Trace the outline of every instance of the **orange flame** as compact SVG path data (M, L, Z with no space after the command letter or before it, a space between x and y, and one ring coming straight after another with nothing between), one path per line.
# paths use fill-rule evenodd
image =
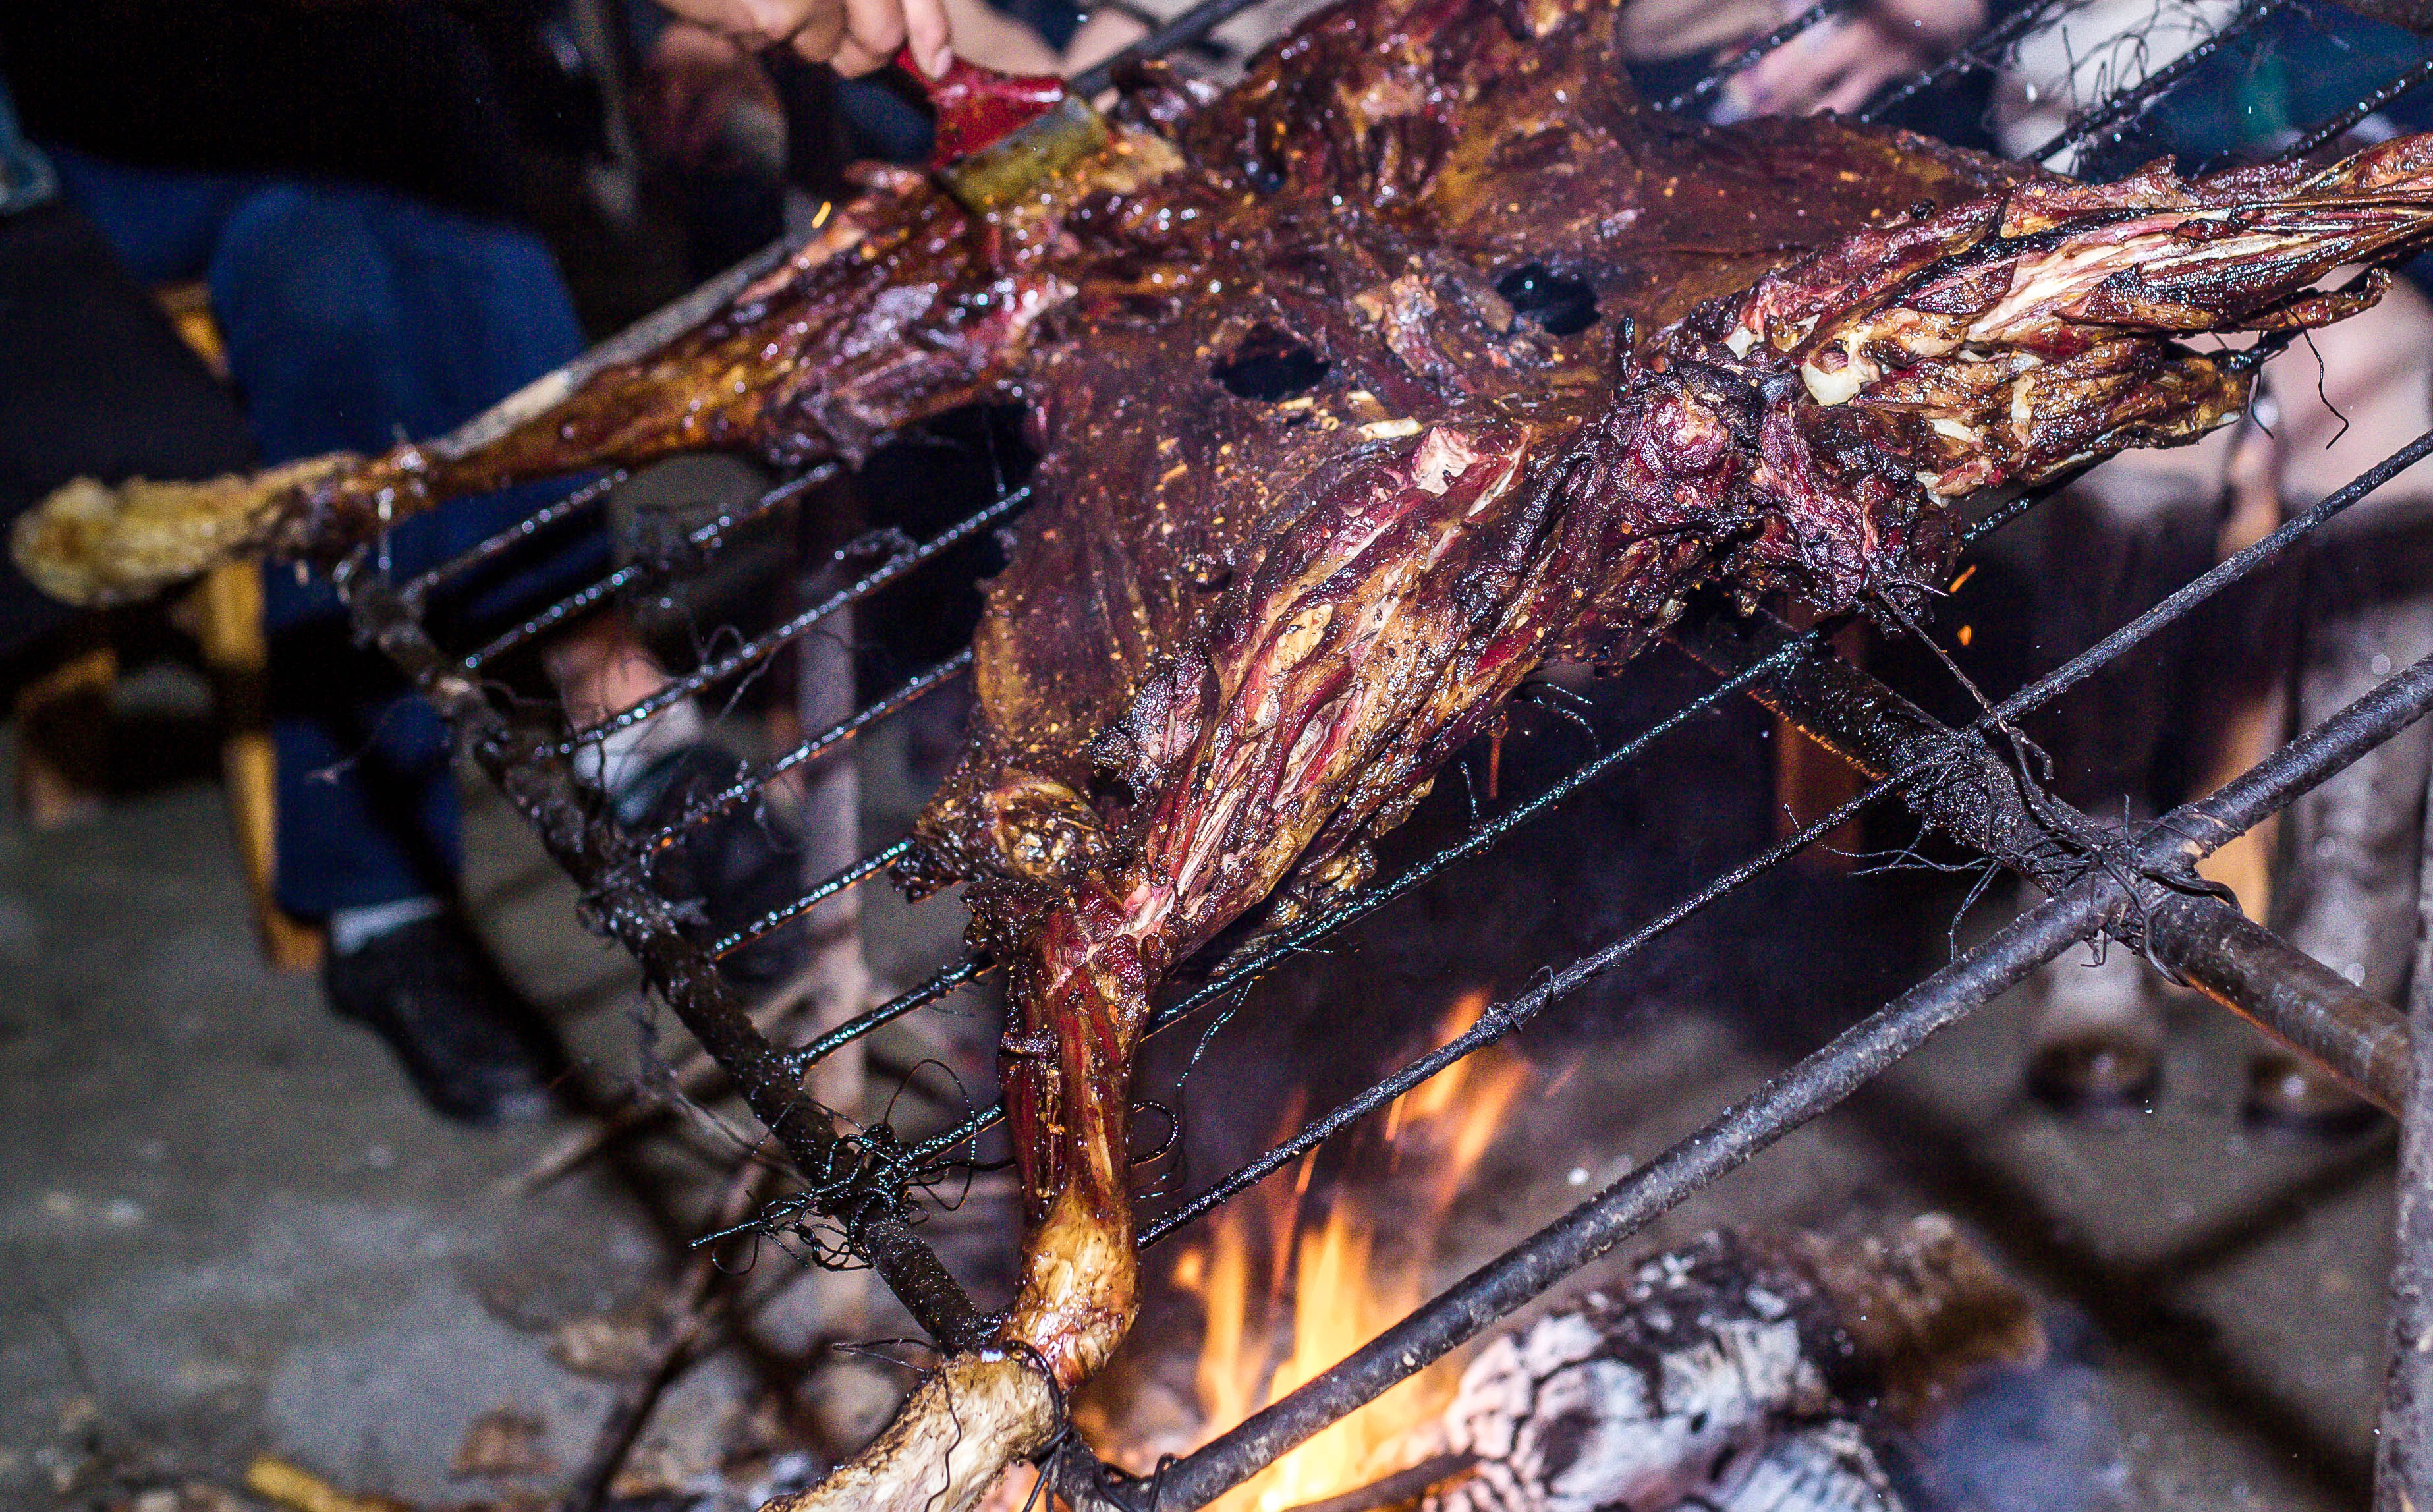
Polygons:
M1291 1188L1273 1181L1218 1215L1207 1240L1182 1256L1172 1276L1178 1286L1201 1300L1205 1322L1196 1384L1201 1420L1210 1437L1320 1373L1421 1303L1429 1284L1435 1242L1462 1183L1485 1155L1530 1074L1525 1062L1499 1047L1465 1059L1392 1103L1373 1145L1353 1153L1354 1165L1374 1168L1382 1146L1383 1181L1353 1182L1310 1201L1311 1160L1302 1161ZM1440 1413L1455 1388L1458 1370L1446 1362L1403 1383L1368 1406L1336 1423L1214 1504L1222 1512L1276 1512L1339 1493L1404 1468L1431 1452L1412 1432ZM1463 994L1437 1027L1439 1047L1473 1025L1492 999L1483 988ZM1286 1290L1291 1298L1288 1334L1281 1322Z

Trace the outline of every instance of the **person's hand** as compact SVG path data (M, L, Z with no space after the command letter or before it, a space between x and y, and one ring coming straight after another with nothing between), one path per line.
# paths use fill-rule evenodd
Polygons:
M1812 113L1826 110L1853 112L1883 88L1950 57L1986 24L1985 0L1869 0L1849 14L1817 25L1775 50L1727 84L1726 96L1737 115Z
M933 76L943 76L954 58L945 0L661 0L667 9L754 52L785 43L808 60L826 63L845 76L858 76L880 69L908 42L915 60Z
M641 72L634 92L635 119L648 156L692 169L712 164L740 110L756 110L782 120L782 108L757 57L724 37L689 22L677 21L665 27Z

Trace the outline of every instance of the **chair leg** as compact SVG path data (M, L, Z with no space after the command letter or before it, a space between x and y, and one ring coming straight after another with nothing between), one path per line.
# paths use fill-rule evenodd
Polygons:
M275 901L276 756L267 727L264 693L267 646L263 625L263 595L257 566L233 562L215 569L196 586L195 623L215 684L223 725L222 760L239 864L266 962L274 972L304 972L317 968L323 953L323 931L289 916Z
M110 751L110 705L119 668L114 649L104 643L70 656L47 673L21 688L14 700L16 740L14 781L17 806L31 828L49 831L92 816L102 808L107 791Z

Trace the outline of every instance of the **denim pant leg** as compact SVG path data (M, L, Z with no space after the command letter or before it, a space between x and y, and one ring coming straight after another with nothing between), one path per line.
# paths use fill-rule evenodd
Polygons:
M209 267L213 301L264 460L275 462L337 449L378 452L401 435L435 435L578 352L582 342L570 299L546 249L530 234L433 209L383 191L281 182L255 191L229 217ZM347 651L347 630L326 582L273 567L266 574L266 615L274 635L274 726L280 767L279 891L282 906L306 918L452 888L459 861L457 802L442 722L383 665ZM384 553L394 571L414 573L532 510L547 492L523 489L454 503L394 531ZM485 595L508 601L577 570L605 552L596 538L539 564L522 563Z

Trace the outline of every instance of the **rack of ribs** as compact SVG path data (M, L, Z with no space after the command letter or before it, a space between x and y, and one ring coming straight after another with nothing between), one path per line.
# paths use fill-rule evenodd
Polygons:
M866 1453L788 1507L961 1512L1011 1460L1038 1453L1061 1427L1060 1401L1107 1360L1131 1321L1138 1287L1127 1170L1130 1061L1161 982L1225 928L1360 885L1368 848L1543 661L1620 662L1667 624L1699 585L1840 607L1914 601L1947 566L1951 502L1987 489L2026 487L2124 447L2182 444L2242 412L2258 354L2183 345L2201 332L2295 332L2371 304L2384 277L2325 278L2433 241L2433 138L2399 138L2332 167L2271 166L2182 181L2165 167L2089 187L1907 135L1817 119L1709 127L1646 109L1627 88L1606 0L1359 0L1304 22L1221 96L1152 69L1130 81L1105 149L987 216L969 214L911 173L881 172L795 256L703 325L471 446L319 460L262 480L71 496L20 529L18 553L39 579L84 598L139 590L235 544L327 558L445 496L706 446L743 449L783 465L859 456L899 428L976 399L1026 402L1039 451L1038 495L976 637L976 724L898 875L916 893L965 882L975 941L1011 970L1003 1073L1029 1225L1021 1287L990 1349L948 1358Z

